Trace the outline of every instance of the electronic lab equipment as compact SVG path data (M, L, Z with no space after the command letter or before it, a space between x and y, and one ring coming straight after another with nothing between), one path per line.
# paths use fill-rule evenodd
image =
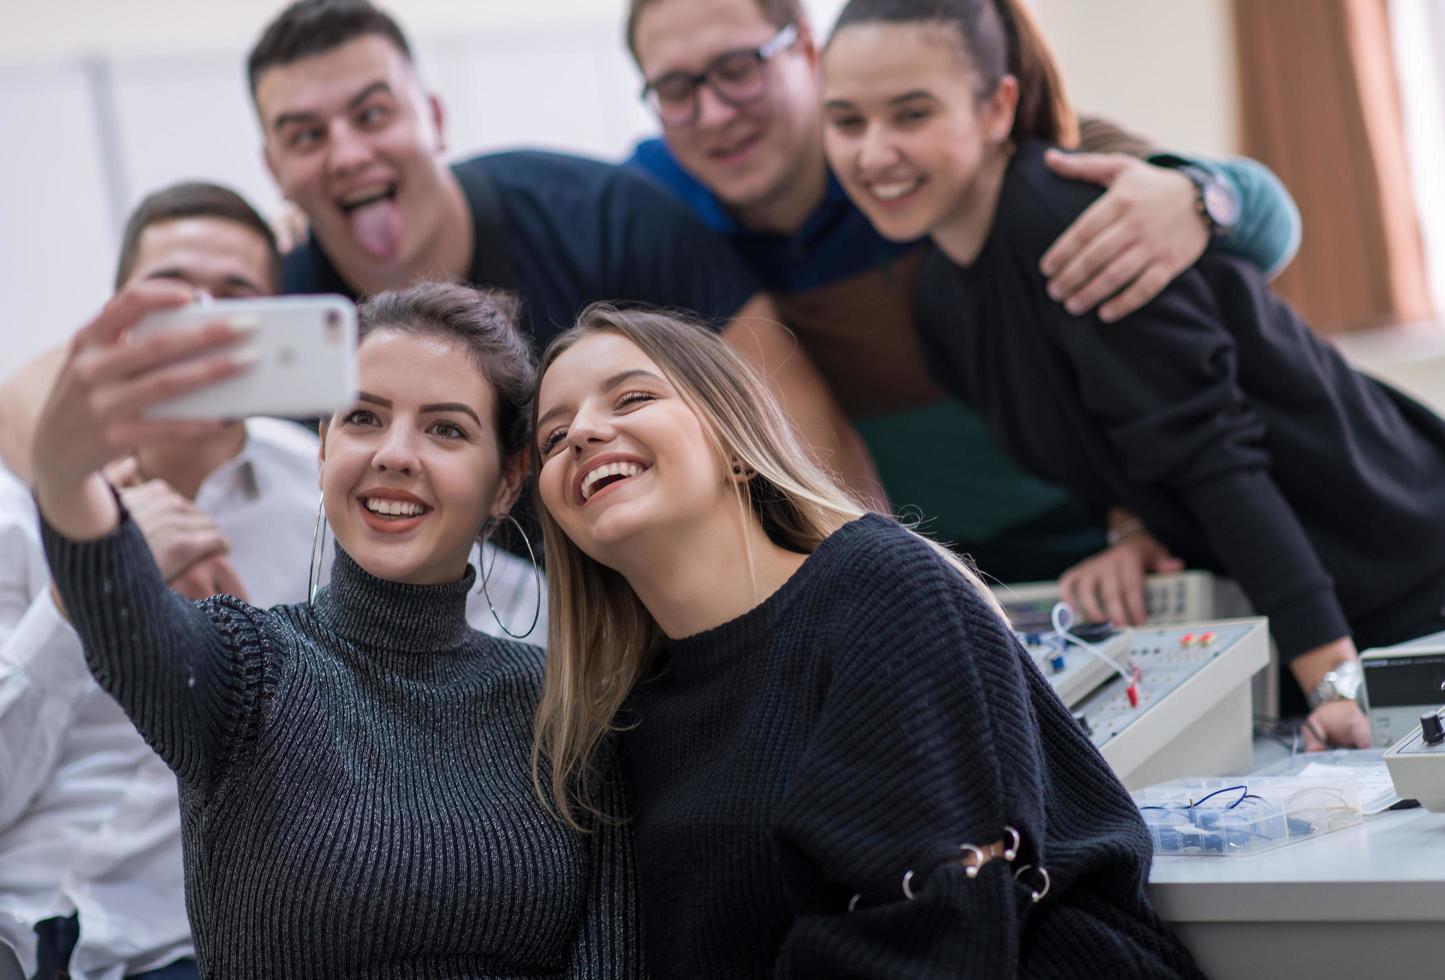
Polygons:
M1147 625L1153 627L1191 624L1255 616L1247 597L1235 582L1206 571L1191 570L1182 572L1151 575L1145 578ZM1058 581L998 585L992 589L1018 632L1047 632L1051 608L1061 599ZM1272 668L1256 673L1253 683L1253 712L1269 716L1277 715L1279 707L1279 670ZM1272 640L1267 640L1272 665L1278 662Z
M1445 681L1445 643L1432 643L1424 645L1407 644L1393 647L1368 650L1360 654L1364 683L1364 698L1375 747L1388 747L1419 724L1421 715L1440 706L1442 685Z
M1418 800L1426 809L1435 812L1445 812L1445 723L1437 706L1426 710L1419 718L1417 727L1402 738L1385 753L1385 760L1397 792L1402 798Z
M1133 789L1184 776L1210 776L1246 771L1251 767L1253 720L1252 677L1270 663L1266 619L1257 618L1124 630L1100 642L1077 643L1061 640L1057 632L1023 634L1024 647L1126 787Z

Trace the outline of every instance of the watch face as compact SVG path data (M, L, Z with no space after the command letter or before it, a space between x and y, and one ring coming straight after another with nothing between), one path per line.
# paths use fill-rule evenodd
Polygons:
M1203 205L1210 219L1216 227L1223 231L1227 231L1233 228L1238 221L1239 207L1234 196L1223 183L1215 179L1210 179L1201 188Z

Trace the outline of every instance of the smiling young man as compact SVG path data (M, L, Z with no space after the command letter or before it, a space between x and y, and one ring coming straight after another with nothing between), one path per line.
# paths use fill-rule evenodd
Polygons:
M513 289L523 297L523 322L540 348L593 300L629 301L690 310L709 323L768 377L810 443L861 492L875 493L876 478L864 447L811 362L780 324L770 299L747 267L670 196L630 170L572 156L539 152L491 153L448 166L444 158L445 113L439 99L423 90L404 34L388 15L362 0L299 0L269 24L248 58L248 76L263 131L265 161L284 195L304 212L311 225L310 239L285 258L284 291L364 295L424 278L451 277L477 285Z
M920 353L911 318L913 282L926 245L882 239L846 196L824 161L817 46L800 0L631 0L626 38L645 81L645 95L662 123L662 137L640 143L628 164L656 178L718 234L732 243L767 286L868 445L893 503L922 513L927 531L971 553L985 571L1005 580L1050 578L1104 545L1104 534L1060 489L1026 476L1001 456L976 416L936 386ZM1099 304L1111 319L1138 307L1195 260L1211 241L1273 272L1284 266L1298 242L1298 218L1285 191L1267 170L1248 160L1218 163L1157 156L1176 170L1111 153L1057 159L1061 174L1112 184L1112 190L1063 237L1046 259L1058 299L1081 311ZM1082 125L1082 148L1147 152L1143 144L1096 120ZM1043 56L1038 70L1054 70ZM1131 535L1131 548L1148 536Z

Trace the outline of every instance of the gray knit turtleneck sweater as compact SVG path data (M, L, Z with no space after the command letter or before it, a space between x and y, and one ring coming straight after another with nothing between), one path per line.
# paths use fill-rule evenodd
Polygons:
M407 586L374 578L338 549L331 583L314 604L259 610L228 596L192 604L166 587L136 526L125 516L116 534L79 544L42 527L46 551L61 596L82 638L90 669L179 778L189 911L201 972L208 977L288 978L630 977L640 975L632 857L627 829L604 823L589 834L570 833L536 800L530 780L530 742L543 656L535 647L493 639L468 628L464 598L475 573L444 587ZM625 811L615 777L601 802L614 813Z

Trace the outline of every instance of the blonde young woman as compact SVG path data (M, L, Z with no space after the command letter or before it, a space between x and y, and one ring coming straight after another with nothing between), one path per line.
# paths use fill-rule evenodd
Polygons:
M1144 887L1151 854L1145 830L1127 795L1028 660L975 576L955 557L889 519L871 514L813 464L761 381L715 337L664 314L594 307L543 356L535 415L537 471L551 583L551 635L538 728L538 792L560 801L567 820L588 821L598 791L591 756L615 726L631 796L648 964L659 977L1196 975L1195 967L1149 906Z

